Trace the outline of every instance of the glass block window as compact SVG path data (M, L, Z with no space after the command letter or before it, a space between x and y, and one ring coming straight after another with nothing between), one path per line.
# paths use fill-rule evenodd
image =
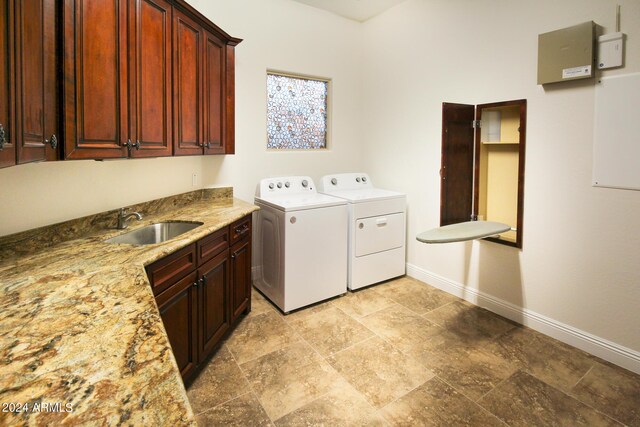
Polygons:
M322 149L327 148L327 137L328 81L298 76L281 75L269 72L267 76L267 149Z

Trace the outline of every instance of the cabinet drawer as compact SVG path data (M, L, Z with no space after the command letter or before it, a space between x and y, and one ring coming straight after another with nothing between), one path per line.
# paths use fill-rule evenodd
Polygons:
M184 248L153 263L146 267L146 271L150 281L154 294L157 295L173 284L178 280L196 268L196 245L192 244Z
M202 264L223 251L229 246L229 233L226 227L213 233L197 242L197 247L198 265L202 265Z
M232 245L246 236L251 235L252 221L252 215L250 214L231 224L229 227L231 238L230 244Z

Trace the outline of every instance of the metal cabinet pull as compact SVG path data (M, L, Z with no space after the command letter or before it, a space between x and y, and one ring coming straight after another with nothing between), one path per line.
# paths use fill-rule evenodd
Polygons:
M241 227L236 227L235 229L235 233L241 235L245 233L249 230L249 228L248 224L245 224Z
M0 150L3 150L5 144L8 142L6 138L6 133L4 128L2 124L0 122Z
M45 144L49 144L50 145L52 149L56 149L58 145L58 141L56 135L54 134L49 138L51 139L45 139Z
M137 139L135 144L132 145L137 149L135 150L139 150L141 145L140 141L138 140Z
M211 143L209 142L206 143L206 148L209 149L211 148Z
M130 152L133 146L133 143L132 145L131 139L129 139L124 143L125 147L127 147Z

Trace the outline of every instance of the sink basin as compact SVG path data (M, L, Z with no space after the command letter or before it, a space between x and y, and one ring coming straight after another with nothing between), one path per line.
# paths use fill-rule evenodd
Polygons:
M167 241L196 228L204 224L200 222L193 222L177 221L175 222L163 222L152 224L106 240L107 243L121 244L142 245L156 244Z

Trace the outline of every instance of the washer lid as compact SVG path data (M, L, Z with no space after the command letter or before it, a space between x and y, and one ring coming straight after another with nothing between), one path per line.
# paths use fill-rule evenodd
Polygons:
M291 194L275 195L268 197L256 197L255 202L265 204L272 207L286 212L291 211L295 211L335 206L346 205L348 201L339 198L324 194L314 193L308 193L306 194Z
M363 188L365 189L351 190L343 190L327 191L327 194L347 200L351 203L358 203L376 200L382 200L398 198L404 198L405 194L393 191L375 188Z

